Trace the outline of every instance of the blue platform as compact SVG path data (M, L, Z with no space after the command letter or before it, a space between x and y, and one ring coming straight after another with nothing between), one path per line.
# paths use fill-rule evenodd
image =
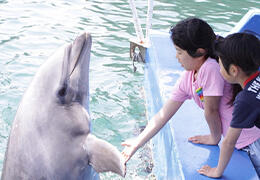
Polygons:
M197 180L212 179L196 173L198 169L207 164L214 167L217 166L220 150L220 146L195 145L195 144L188 142L188 138L195 135L209 134L209 130L203 112L192 100L187 100L174 116L156 136L151 141L151 145L153 157L154 165L153 173L156 175L157 179L163 180L168 179L173 180L178 179ZM144 86L146 95L147 109L147 118L150 119L156 114L167 100L176 81L183 70L175 57L176 51L170 38L170 34L166 32L151 31L151 47L146 50L145 59L146 58L144 80ZM252 180L259 179L251 162L248 156L244 151L235 150L232 157L221 179L240 180ZM236 32L243 31L248 28L260 34L260 12L250 11L243 19L243 24L238 25L230 32Z
M250 10L237 24L230 32L231 33L240 32L244 32L251 33L255 35L260 39L260 11L254 10Z

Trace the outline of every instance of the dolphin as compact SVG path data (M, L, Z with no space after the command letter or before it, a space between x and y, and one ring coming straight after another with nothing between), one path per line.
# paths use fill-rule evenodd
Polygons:
M53 53L39 68L22 98L16 113L9 136L4 162L2 174L2 180L31 179L41 180L76 179L88 179L86 172L88 168L92 166L97 173L111 171L122 176L125 176L125 164L121 153L112 145L107 142L96 137L90 133L90 118L88 112L89 90L89 66L92 38L89 33L84 32L77 37L73 44L68 44L63 46Z

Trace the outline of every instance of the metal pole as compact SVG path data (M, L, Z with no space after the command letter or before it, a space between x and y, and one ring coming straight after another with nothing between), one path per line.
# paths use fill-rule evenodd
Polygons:
M148 7L147 16L146 31L146 35L145 39L146 37L146 42L149 43L150 41L150 32L149 34L151 27L152 23L153 11L153 0L148 0Z
M132 13L134 21L135 30L136 30L137 37L140 43L143 43L144 41L144 37L141 27L137 13L134 0L129 0L129 2Z

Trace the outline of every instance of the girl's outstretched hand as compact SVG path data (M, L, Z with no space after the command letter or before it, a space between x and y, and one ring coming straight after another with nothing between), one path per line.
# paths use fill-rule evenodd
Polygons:
M123 149L122 154L125 160L125 163L128 161L137 150L138 148L136 143L135 140L128 140L120 144L123 146L125 146L124 151Z
M203 167L199 170L197 170L199 174L202 174L209 177L213 178L217 178L221 177L221 175L217 173L217 168L215 167L213 168L208 165L204 165L206 166L201 166Z

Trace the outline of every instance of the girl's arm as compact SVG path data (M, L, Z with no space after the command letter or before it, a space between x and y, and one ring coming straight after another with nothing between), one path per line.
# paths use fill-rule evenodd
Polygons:
M169 99L155 116L151 119L146 127L143 132L139 135L137 139L133 141L128 141L124 142L120 145L125 146L126 146L123 151L122 153L125 159L125 161L126 163L137 150L138 148L142 146L148 141L156 134L162 129L162 128L177 111L183 103L184 102L179 102Z
M229 127L227 134L222 143L221 148L219 160L218 167L212 168L209 166L208 165L204 166L199 170L198 171L199 173L205 175L209 177L218 178L222 176L227 165L231 157L236 143L239 137L242 130L243 129Z
M204 112L205 118L208 124L210 131L210 135L200 135L192 137L191 136L188 140L198 144L217 145L221 139L221 131L222 127L221 126L221 122L220 118L219 111L220 96L204 96Z

